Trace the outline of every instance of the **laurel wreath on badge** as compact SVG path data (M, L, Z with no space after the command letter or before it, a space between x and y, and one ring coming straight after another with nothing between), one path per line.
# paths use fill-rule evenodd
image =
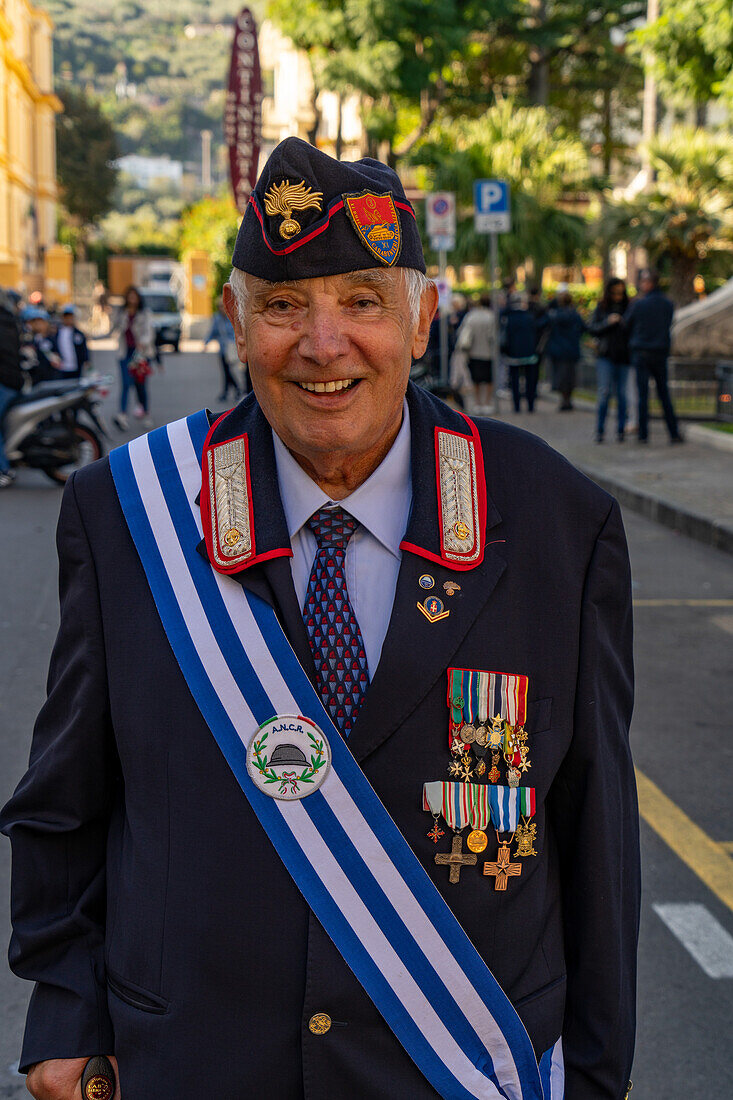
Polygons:
M315 750L310 759L310 766L298 777L297 781L305 783L312 782L314 777L318 774L326 762L326 758L323 741L318 739L312 732L306 731L309 740ZM266 784L282 781L282 777L268 766L268 758L263 754L268 736L267 730L259 740L255 740L252 746L254 757L254 765L263 777Z

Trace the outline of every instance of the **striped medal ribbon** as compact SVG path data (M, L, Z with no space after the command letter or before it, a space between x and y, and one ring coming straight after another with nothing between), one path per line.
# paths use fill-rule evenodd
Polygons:
M460 831L468 825L475 830L485 831L491 820L491 811L488 793L489 788L485 785L440 781L424 783L423 792L423 809L434 815L442 815L449 826L455 831Z
M119 500L170 644L200 711L248 801L309 906L420 1071L444 1100L548 1100L541 1083L561 1056L560 1041L538 1062L519 1016L387 812L328 716L281 628L272 607L230 577L217 572L196 550L203 534L197 498L201 483L200 459L209 433L208 416L203 411L138 438L111 453L109 460ZM262 732L276 730L278 725L316 730L330 750L330 764L318 789L306 785L307 797L277 796L278 784L262 787L248 768L265 739Z
M524 725L526 719L528 684L528 676L471 669L449 668L448 673L448 705L451 717L451 727L449 731L449 748L453 748L453 737L463 736L460 732L468 727L474 730L484 728L497 715L511 726Z
M491 813L491 820L497 832L516 832L520 817L528 818L534 816L535 810L535 793L534 788L491 785L487 787Z

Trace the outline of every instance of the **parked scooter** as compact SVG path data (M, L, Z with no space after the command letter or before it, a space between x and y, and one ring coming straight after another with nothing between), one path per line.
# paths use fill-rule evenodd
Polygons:
M90 376L80 379L41 382L29 390L21 392L7 409L3 423L5 449L11 467L25 466L42 470L52 481L63 485L74 470L102 456L104 449L100 436L109 436L96 408L108 393L108 379Z

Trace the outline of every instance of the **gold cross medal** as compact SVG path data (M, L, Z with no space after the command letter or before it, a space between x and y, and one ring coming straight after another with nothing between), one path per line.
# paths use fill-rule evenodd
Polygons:
M491 820L491 811L487 795L488 789L485 785L455 783L439 781L423 784L423 809L431 813L435 822L442 815L454 834L450 853L437 853L434 858L435 864L450 866L449 883L458 884L462 867L476 865L478 853L482 852L487 846L486 830ZM470 852L464 853L461 833L468 825L471 829L466 842Z
M535 834L530 830L529 834L525 834L524 827L535 812L535 792L533 788L489 787L489 799L491 807L491 819L495 828L499 847L496 860L486 862L483 867L483 875L494 877L494 889L498 891L506 891L509 877L521 876L522 864L512 862L510 847L516 837L518 845L517 856L536 854L532 848L532 840ZM508 839L502 839L500 834L511 834ZM520 815L524 820L524 826L519 824ZM526 850L528 840L530 850ZM532 830L536 829L533 823Z
M509 877L521 875L522 868L521 864L511 862L510 841L501 841L497 835L499 846L496 861L484 863L483 872L484 876L495 876L495 891L506 891Z

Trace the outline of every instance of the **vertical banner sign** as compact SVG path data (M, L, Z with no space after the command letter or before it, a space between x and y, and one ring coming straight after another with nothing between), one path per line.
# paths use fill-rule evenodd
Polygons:
M253 16L248 8L244 8L236 18L224 122L224 133L229 152L230 175L236 206L240 213L244 212L251 192L256 182L260 147L262 85L256 26Z

